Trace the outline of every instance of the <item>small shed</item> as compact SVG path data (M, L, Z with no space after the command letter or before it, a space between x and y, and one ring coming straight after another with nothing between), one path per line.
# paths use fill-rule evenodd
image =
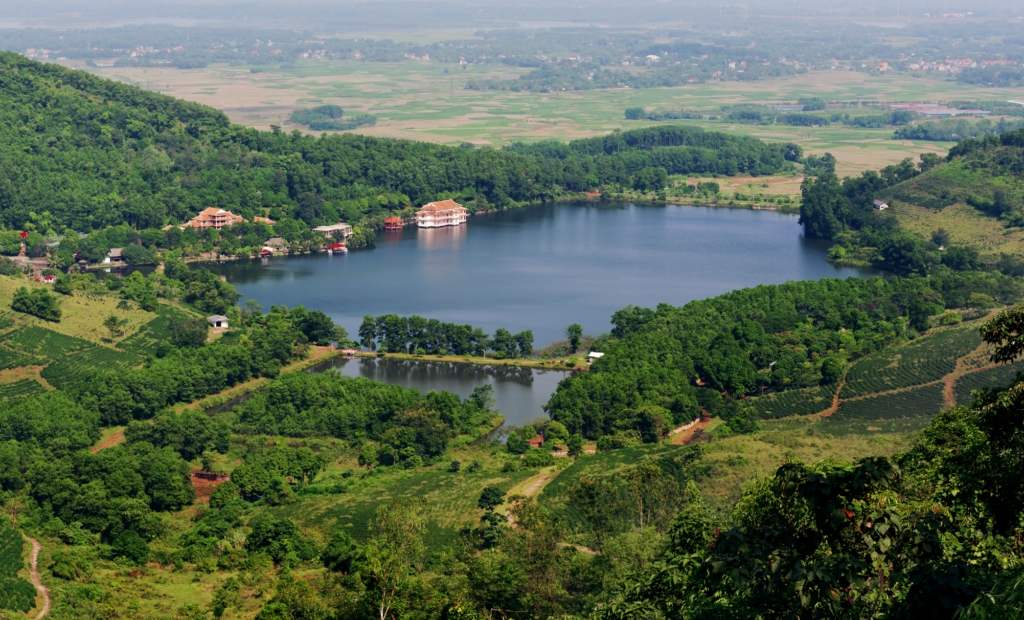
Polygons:
M544 443L544 438L542 434L538 434L526 441L531 448L541 448Z
M281 237L274 237L269 239L264 243L264 247L270 249L275 253L286 253L289 249L289 245L288 241Z
M211 315L207 317L207 322L215 329L220 329L225 330L229 328L228 317L221 315Z
M120 264L124 263L123 248L111 248L107 254L103 261L104 264Z
M592 351L588 354L587 359L588 363L592 364L594 362L604 357L605 354L602 352Z
M873 201L873 208L877 211L883 211L889 208L889 206L886 202L877 199Z

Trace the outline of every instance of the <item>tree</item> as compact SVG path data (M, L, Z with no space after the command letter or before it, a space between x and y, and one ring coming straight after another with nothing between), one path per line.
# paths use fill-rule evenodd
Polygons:
M173 318L170 323L170 335L171 341L176 347L183 348L196 348L205 344L208 336L208 323L204 320L199 318L182 316Z
M583 437L578 434L572 434L567 441L567 451L569 457L575 458L581 455L583 451L584 441Z
M482 491L478 501L478 507L483 510L488 511L492 511L503 503L505 493L495 486L487 486Z
M55 280L53 286L53 290L58 293L65 295L71 295L73 291L71 285L70 279L67 275L61 274Z
M361 549L345 529L339 528L335 529L320 556L325 567L334 572L341 573L350 573L361 559Z
M570 349L571 353L575 353L578 351L583 332L583 328L579 323L574 323L566 328L566 336L569 342Z
M403 596L416 580L426 556L426 547L423 541L423 521L412 509L391 504L379 507L370 527L370 536L364 547L364 556L360 563L360 572L367 578L367 594L374 602L379 620L386 620L397 617L396 611L401 607Z
M121 290L121 294L122 298L135 302L144 310L151 311L155 310L157 302L157 296L153 280L144 276L139 272L132 272L124 281Z
M845 228L849 204L834 173L827 173L817 177L807 177L801 185L802 198L799 223L803 225L805 234L810 238L833 239Z
M124 335L124 328L127 324L127 319L122 319L114 315L109 315L103 322L104 327L108 330L110 340L115 340Z
M533 345L534 337L533 332L529 330L525 330L516 334L514 338L515 338L516 347L519 357L530 357L533 353Z

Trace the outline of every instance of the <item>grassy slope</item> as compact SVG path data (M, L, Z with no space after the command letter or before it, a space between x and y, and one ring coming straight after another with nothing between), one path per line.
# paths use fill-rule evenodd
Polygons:
M52 387L60 387L97 368L126 368L140 364L146 355L151 354L159 342L168 337L171 318L192 313L174 305L160 304L154 313L134 307L119 308L120 300L112 295L77 292L71 296L57 295L63 316L59 322L50 322L9 310L10 302L17 287L42 288L48 286L20 277L0 276L0 308L8 308L0 312L0 401L15 399ZM103 322L108 316L116 316L124 322L124 333L113 340Z
M892 213L906 229L926 238L939 228L946 229L955 243L973 246L984 254L1012 253L1024 254L1024 229L1006 227L998 220L967 205L968 198L990 202L996 190L1001 190L1018 202L1024 199L1024 178L1001 170L987 162L989 153L975 153L938 166L885 192L884 196L892 202Z

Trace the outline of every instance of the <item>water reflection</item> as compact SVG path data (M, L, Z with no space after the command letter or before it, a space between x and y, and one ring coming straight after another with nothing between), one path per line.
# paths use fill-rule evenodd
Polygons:
M543 408L560 381L567 376L569 372L544 370L507 366L485 366L469 364L371 358L335 358L315 367L316 372L333 371L349 377L359 377L427 392L432 391L449 391L465 398L476 388L483 385L493 386L497 409L504 415L508 425L522 425L545 416Z
M458 250L462 245L467 233L468 224L457 226L453 226L438 228L421 228L416 230L415 238L419 248L425 250Z

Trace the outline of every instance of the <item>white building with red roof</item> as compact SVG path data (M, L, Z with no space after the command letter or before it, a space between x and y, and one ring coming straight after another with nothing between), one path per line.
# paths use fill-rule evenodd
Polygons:
M454 200L449 199L440 201L432 202L425 205L417 211L416 216L417 225L422 228L432 228L452 226L456 226L466 223L468 219L468 210Z
M185 224L185 227L197 229L213 228L218 229L231 226L245 221L244 218L229 211L215 207L209 207L200 212L198 215Z

